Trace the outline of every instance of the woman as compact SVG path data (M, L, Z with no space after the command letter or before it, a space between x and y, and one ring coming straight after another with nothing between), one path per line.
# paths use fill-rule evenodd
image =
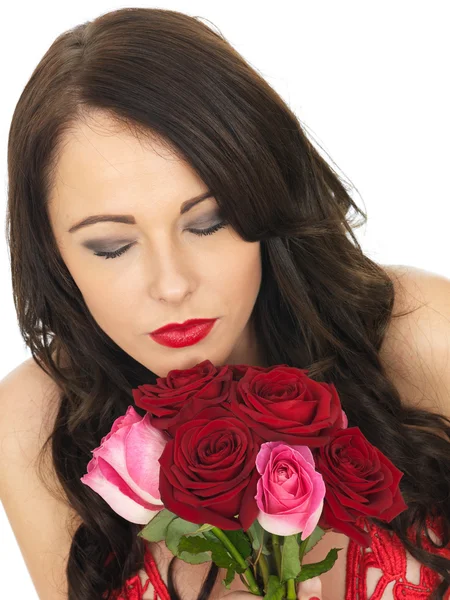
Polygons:
M14 295L21 332L34 357L2 382L4 470L2 477L2 499L40 594L47 599L94 600L106 597L152 598L155 588L161 597L203 599L246 593L238 578L227 591L215 565L188 565L171 557L163 543L144 546L137 526L121 519L101 498L80 481L93 450L133 401L131 390L177 368L189 368L208 357L213 363L286 364L307 368L311 377L335 383L350 425L356 425L403 472L402 493L410 508L388 524L367 522L376 548L389 550L368 574L368 562L342 533L330 531L306 557L308 563L320 559L334 546L346 548L331 571L299 591L300 598L365 599L377 585L375 598L443 598L450 582L449 563L450 505L448 372L444 369L448 348L448 280L419 271L379 266L363 254L352 231L351 208L365 218L332 168L320 157L286 104L222 37L196 19L180 13L155 9L124 9L109 13L59 36L38 65L17 104L10 131L8 224ZM189 347L174 348L159 344L148 334L166 324L194 318L217 319L207 337ZM28 430L49 435L24 442L31 457L39 450L40 480L33 480L35 505L24 502L31 475L12 435L24 419ZM422 334L424 322L437 335L432 354ZM44 490L46 476L52 477L61 498ZM33 535L28 534L30 505L35 515ZM59 556L49 567L50 552ZM421 364L428 378L423 385Z

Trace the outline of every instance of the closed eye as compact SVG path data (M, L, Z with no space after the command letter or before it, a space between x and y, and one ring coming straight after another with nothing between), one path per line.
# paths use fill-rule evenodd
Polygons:
M227 226L228 222L224 220L219 223L206 229L201 230L191 229L187 230L196 235L201 236L210 235ZM134 243L133 242L125 246L114 251L102 251L94 252L94 255L103 257L106 259L111 258L115 258L125 253Z

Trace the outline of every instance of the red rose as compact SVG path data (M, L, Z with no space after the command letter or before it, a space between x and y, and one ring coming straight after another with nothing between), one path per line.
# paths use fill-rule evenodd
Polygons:
M388 522L407 508L399 488L399 481L404 474L393 465L387 457L367 440L358 427L352 427L336 432L328 444L316 450L315 455L316 468L322 475L326 488L323 512L318 525L324 528L330 527L349 536L362 545L370 546L370 535L355 525L357 517L362 515Z
M143 384L132 390L134 401L137 406L146 410L150 415L151 425L157 429L167 431L173 438L177 425L180 420L180 414L182 410L192 399L197 398L201 404L221 404L229 397L229 390L232 380L232 372L228 370L227 366L216 368L210 360L204 360L192 368L183 370L171 370L165 378L158 377L156 384Z
M228 365L233 374L233 379L238 382L245 374L250 367L254 370L262 372L268 372L273 369L282 366L289 366L287 365L274 365L269 367L255 366L251 366L244 364L232 364Z
M159 489L162 501L165 507L187 521L198 524L208 523L225 530L248 529L256 518L258 511L255 499L257 479L259 475L255 467L256 456L259 450L260 442L252 433L248 427L231 413L227 407L209 406L196 414L193 419L182 424L176 430L174 439L168 441L159 459L160 466Z
M312 448L325 445L334 431L344 426L344 419L338 394L333 384L317 382L307 376L307 370L281 365L266 371L255 370L250 366L230 394L232 411L265 441L283 441L289 444L306 445Z

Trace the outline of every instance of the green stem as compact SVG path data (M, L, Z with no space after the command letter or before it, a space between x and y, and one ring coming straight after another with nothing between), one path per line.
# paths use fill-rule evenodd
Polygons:
M280 580L281 582L281 554L280 539L278 535L273 533L271 534L272 540L272 544L275 561L278 574ZM284 594L282 595L285 595L285 584L281 584L284 586Z
M302 563L303 557L305 552L309 537L304 540L300 542L299 549L299 559L301 565Z
M287 587L287 597L286 595L287 600L296 600L297 596L295 585L295 578L290 578L292 579L288 579L286 583Z
M247 562L246 562L233 544L223 531L217 527L213 526L211 530L214 535L220 540L230 553L239 565L245 569L243 573L246 579L250 592L257 595L261 595L259 588L254 578L252 571Z
M280 578L281 580L281 550L279 536L275 534L272 534L272 543L273 549L276 565L277 571Z
M265 557L263 553L261 552L258 562L259 568L263 579L264 585L264 589L267 590L267 587L270 573L269 572L269 568L266 557Z

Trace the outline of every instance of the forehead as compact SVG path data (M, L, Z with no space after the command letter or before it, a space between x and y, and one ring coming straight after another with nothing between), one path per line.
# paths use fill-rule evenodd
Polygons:
M155 135L139 135L125 126L119 124L105 113L95 113L93 116L76 122L64 135L57 158L49 200L50 215L59 209L81 216L95 207L96 210L112 210L129 207L133 200L139 200L146 203L153 198L155 202L184 200L192 190L192 195L199 191L202 185L202 181L188 163L182 160L170 146Z

